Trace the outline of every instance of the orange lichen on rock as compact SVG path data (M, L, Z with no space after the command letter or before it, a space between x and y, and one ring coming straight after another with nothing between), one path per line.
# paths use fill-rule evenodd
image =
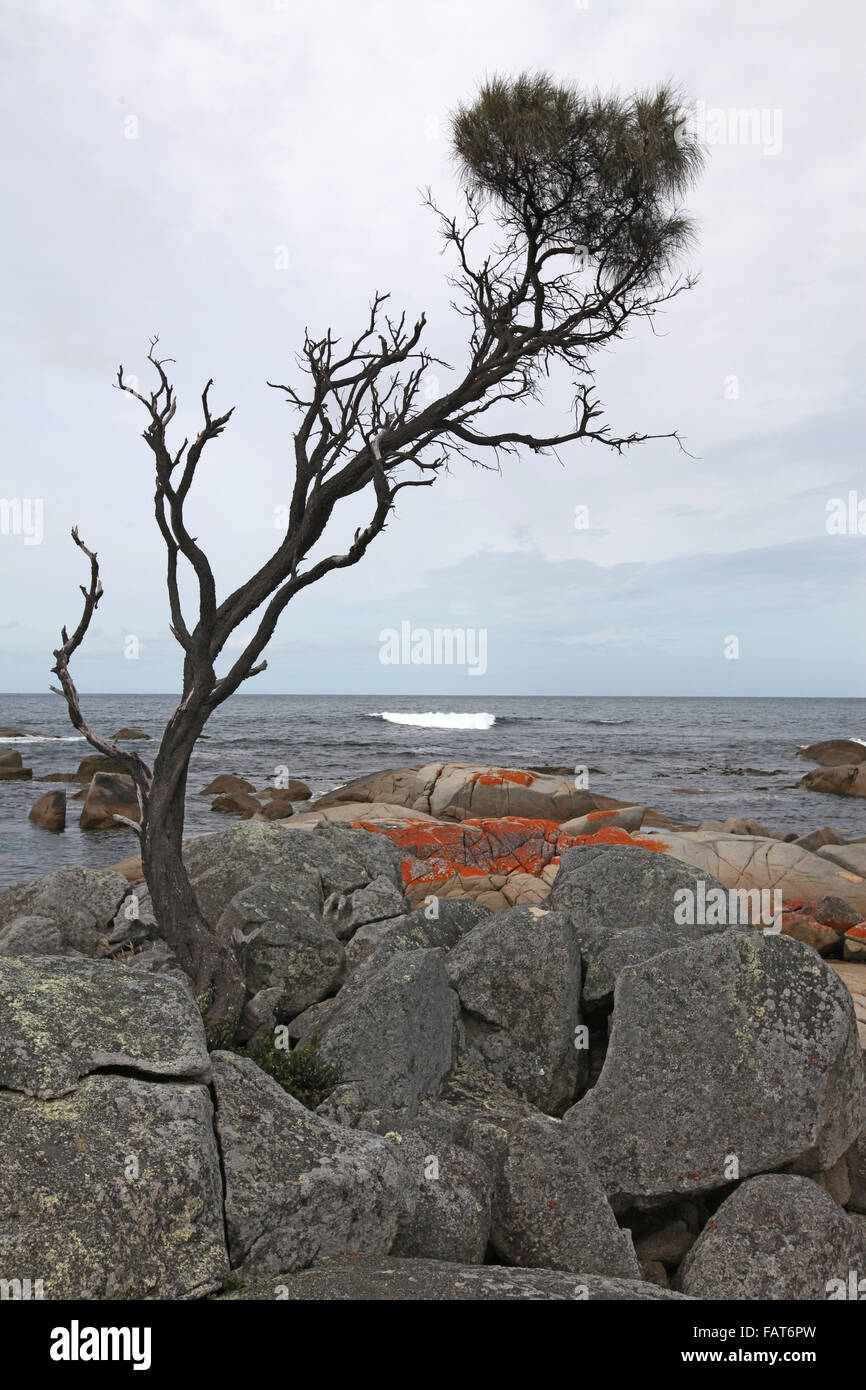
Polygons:
M532 785L537 778L534 774L519 770L495 768L483 773L478 773L471 780L485 786L499 786L504 782L527 787Z
M564 835L560 837L560 848L566 847L561 842L569 839L571 844L576 845L610 844L636 847L662 853L668 853L670 846L659 840L637 842L627 831L615 826L606 826L595 832L574 837Z
M388 835L404 856L402 866L404 885L442 883L455 877L486 876L518 872L539 877L548 865L558 862L562 850L578 845L613 844L648 848L663 853L669 848L661 842L639 846L628 833L617 827L604 827L591 834L576 836L563 832L554 820L507 817L469 819L456 823L403 822L391 825L360 820L352 822L355 827Z

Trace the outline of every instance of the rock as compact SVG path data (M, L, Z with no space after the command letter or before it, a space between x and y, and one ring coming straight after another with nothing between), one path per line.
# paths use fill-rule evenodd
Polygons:
M855 1019L849 996L822 959L802 944L777 935L732 930L622 970L617 979L610 1043L599 1081L565 1116L564 1123L582 1136L589 1157L616 1209L651 1206L683 1194L714 1191L732 1179L801 1161L814 1171L831 1167L860 1131L863 1081Z
M866 1270L866 1238L853 1220L816 1184L806 1178L781 1174L769 1174L751 1178L741 1186L721 1205L684 1260L677 1279L677 1287L697 1298L736 1300L806 1300L823 1301L847 1290L850 1270Z
M813 770L806 774L796 785L805 789L836 795L859 797L866 797L866 767L861 763L849 764Z
M835 928L844 932L847 928L858 925L862 920L860 914L843 899L833 896L825 896L816 903L813 915L816 921L823 925Z
M67 942L62 925L52 919L36 915L24 915L10 920L0 931L0 955L18 956L23 955L52 955L80 957L82 953Z
M418 1199L410 1218L402 1224L391 1247L393 1255L451 1261L461 1264L483 1264L487 1248L491 1221L492 1178L486 1166L474 1155L436 1136L425 1137L423 1127L398 1133L392 1131L385 1136L403 1169L415 1185Z
M127 728L122 728L112 736L112 741L151 740L151 736L141 730L134 728Z
M222 813L239 816L245 820L261 813L262 809L256 798L248 792L230 792L216 797L212 804L211 809Z
M809 913L795 910L785 910L782 916L782 931L784 935L805 943L822 955L838 952L840 934L835 928L820 924Z
M41 1278L46 1299L197 1299L221 1287L228 1273L222 1210L222 1185L209 1092L205 1085L155 1082L119 1075L90 1075L69 1095L47 1102L10 1091L0 1091L0 1208L3 1212L3 1278ZM53 1021L57 1045L63 1050L62 1019Z
M641 1264L660 1264L664 1267L676 1265L693 1245L695 1238L684 1220L675 1220L654 1231L635 1242L635 1251Z
M857 962L866 961L866 922L851 928L843 935L843 958L847 961Z
M79 820L80 828L84 830L118 829L117 815L136 822L140 821L140 810L132 778L108 773L96 773L90 783Z
M677 911L679 903L687 900L675 896L684 890L694 895L695 917L701 890L704 902L711 890L723 890L721 883L709 873L698 871L674 859L642 847L586 845L565 850L560 857L560 867L546 904L551 910L568 912L572 920L577 916L583 925L606 932L612 932L639 927L683 934L684 929L679 920L685 913Z
M232 1266L252 1271L295 1271L311 1263L317 1256L350 1253L373 1256L388 1252L401 1226L410 1218L417 1193L386 1140L342 1128L310 1112L249 1060L224 1051L212 1054L217 1128L225 1175L225 1218Z
M843 835L833 827L826 826L795 839L794 843L800 847L813 852L825 845L842 845L846 843Z
M271 800L260 806L260 813L267 821L286 820L294 814L293 808L290 802L281 798Z
M531 907L518 906L475 928L453 948L446 958L447 976L459 996L465 1031L465 1049L480 1060L498 1078L532 1104L551 1113L571 1102L586 1066L586 1053L578 1047L579 1006L581 973L579 952L566 918Z
M86 757L81 761L74 775L74 779L78 782L90 783L95 775L99 773L110 773L120 775L128 775L127 770L122 763L99 754L94 754Z
M52 831L61 831L65 829L66 817L66 795L61 791L47 792L35 802L28 814L28 818L41 828Z
M0 780L30 780L32 776L32 769L23 768L21 753L17 750L8 748L0 748Z
M402 883L400 854L386 837L366 831L330 825L298 832L277 825L248 821L226 830L187 839L184 843L184 860L200 906L207 920L215 926L230 898L265 873L275 885L284 885L290 890L293 875L319 871L325 896L333 892L350 893L384 874L397 886Z
M846 1158L851 1193L849 1203L851 1210L858 1213L866 1214L866 1122L854 1144L848 1151Z
M408 904L403 895L386 876L379 876L365 888L355 890L351 895L331 894L324 904L323 920L340 940L348 941L361 926L405 915Z
M619 810L605 811L607 810L594 811L566 822L560 826L562 831L575 836L590 835L605 827L616 826L628 832L640 829L647 809L640 805Z
M866 844L851 844L849 845L825 845L817 850L818 856L831 862L844 870L861 878L866 878Z
M296 779L290 779L285 785L275 786L267 785L259 795L267 794L272 800L286 800L291 802L310 799L312 795L311 789L303 781Z
M575 1134L564 1129L560 1122L544 1117L517 1121L508 1134L507 1156L494 1195L491 1241L494 1252L508 1265L552 1268L631 1279L642 1277L629 1234L620 1230L603 1190Z
M776 830L770 837L785 843L799 843L799 838L795 831ZM703 824L698 828L711 828ZM811 846L805 846L803 847L811 848Z
M835 739L817 743L798 750L797 756L817 762L825 766L850 765L866 760L866 745L855 740Z
M598 809L592 795L574 785L574 779L519 770L474 765L433 763L420 768L408 767L376 773L348 784L319 799L312 810L326 809L342 802L382 802L404 806L446 821L512 816L562 822Z
M850 992L854 1006L861 1048L866 1050L866 964L853 962L828 960L827 965L842 981Z
M219 795L233 793L252 793L256 790L253 784L240 777L230 774L221 774L211 780L206 787L201 789L199 795Z
M320 874L315 870L300 871L285 880L273 882L268 874L263 874L233 896L217 923L217 935L242 947L247 994L251 998L263 991L279 990L274 1012L276 1021L287 1021L338 990L346 975L345 951L328 926L320 920L323 901Z
M112 1067L138 1071L147 1075L192 1080L207 1080L210 1071L202 1021L188 982L168 976L154 977L112 963L45 956L0 957L0 1086L44 1099L67 1095L87 1073Z
M351 1301L566 1301L581 1300L602 1301L679 1299L683 1296L647 1282L540 1269L517 1269L491 1265L458 1265L442 1261L363 1256L359 1258L319 1259L307 1270L247 1283L242 1289L220 1296L226 1300Z
M33 779L38 782L45 782L76 783L78 779L75 773L54 772L54 773L45 774Z
M491 916L489 909L470 899L441 899L432 896L426 904L407 914L359 927L346 947L347 968L351 971L368 964L374 969L379 968L398 951L415 950L438 947L449 950L468 933Z
M51 736L36 731L30 730L14 726L0 726L0 738L46 738Z
M726 888L778 890L784 901L814 902L828 895L841 897L866 915L866 880L845 870L818 854L809 852L796 843L785 843L769 838L708 834L701 832L663 832L650 834L638 832L637 837L644 849L653 844L673 858L712 875Z
M0 894L0 953L21 954L20 920L26 918L56 923L58 943L62 944L62 952L75 951L87 956L96 955L110 930L121 904L130 892L129 882L119 872L68 866L33 882L13 885ZM20 943L13 951L11 940Z
M334 1064L343 1083L357 1082L369 1106L414 1114L423 1098L436 1095L450 1072L454 1057L453 1038L458 1001L449 987L442 950L398 952L378 971L370 975L353 991L345 991L323 1017L317 1018L312 1031L319 1035L321 1061ZM312 1034L301 1039L302 1044L311 1041Z

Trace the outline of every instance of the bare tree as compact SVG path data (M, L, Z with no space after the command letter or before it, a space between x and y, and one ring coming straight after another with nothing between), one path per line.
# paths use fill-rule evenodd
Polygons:
M89 559L91 572L80 625L55 653L55 668L73 723L95 748L122 763L134 780L139 803L142 862L160 931L193 980L210 1031L230 1028L244 996L239 963L207 927L182 861L183 811L190 754L212 712L267 665L262 656L290 599L332 571L356 564L384 528L402 488L430 486L454 457L483 462L520 449L541 454L583 439L618 451L656 435L615 433L605 421L594 388L594 353L621 338L632 323L649 318L694 282L674 271L693 229L677 204L701 166L696 145L681 137L676 93L667 88L630 98L588 98L543 76L491 81L453 117L453 145L464 183L465 215L460 221L430 204L456 262L453 306L467 321L468 353L452 387L424 403L432 366L448 367L421 346L426 317L412 324L386 314L387 295L375 294L364 329L346 346L330 332L303 340L300 384L276 384L296 412L294 482L285 537L255 573L220 602L209 559L186 525L185 506L202 453L225 429L233 413L212 414L209 380L201 397L202 425L195 439L173 447L167 437L178 403L155 339L147 356L156 374L155 390L143 395L118 370L117 385L140 402L149 419L143 436L154 457L156 520L165 544L172 633L184 651L183 696L168 722L151 771L139 757L95 733L83 716L68 662L83 639L102 592L97 559L73 530L73 539ZM570 371L574 385L574 416L550 434L500 427L498 417L540 397L543 380L555 365ZM369 520L344 551L311 559L340 501L358 494L370 495ZM177 573L181 559L191 567L198 584L198 610L193 622L182 611ZM224 675L214 668L230 637L257 613L257 627Z

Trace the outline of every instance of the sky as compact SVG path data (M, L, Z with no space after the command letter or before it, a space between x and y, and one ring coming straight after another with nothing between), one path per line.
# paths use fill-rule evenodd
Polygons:
M179 393L178 444L195 422L200 392L211 377L213 408L236 407L229 429L204 455L191 504L192 522L225 594L256 568L280 540L275 518L291 493L291 410L266 381L298 380L294 357L305 331L356 334L376 289L412 318L425 311L428 350L453 363L465 349L436 227L421 200L428 185L439 203L459 212L459 188L447 137L449 112L491 74L541 70L586 89L631 91L675 79L706 141L707 168L689 200L699 239L688 260L700 283L596 361L598 389L616 433L681 431L688 453L669 440L650 441L621 456L590 442L504 461L501 475L456 462L434 488L403 492L396 514L359 566L335 574L291 602L249 692L402 694L860 696L866 693L866 471L863 460L864 11L845 0L729 0L532 0L372 0L6 0L0 19L4 148L3 461L0 479L0 690L45 691L61 625L78 622L85 567L68 534L73 523L99 555L105 595L72 671L82 692L173 692L180 681L180 652L168 630L164 550L152 516L153 482L141 406L112 387L119 362L145 385L149 337L158 332ZM477 660L463 664L387 662L388 633L410 632L461 631ZM554 430L568 419L567 383L552 382L540 416ZM338 516L330 552L365 518L361 502Z

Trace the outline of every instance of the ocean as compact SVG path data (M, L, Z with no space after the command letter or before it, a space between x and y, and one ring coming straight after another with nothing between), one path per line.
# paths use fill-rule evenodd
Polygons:
M262 788L280 768L308 783L315 796L363 774L399 765L448 760L520 767L590 767L589 790L646 804L675 818L695 823L704 818L753 817L772 830L786 829L801 833L829 823L849 839L866 834L866 802L796 789L794 783L813 765L796 757L797 748L830 737L866 738L866 699L553 697L279 696L237 695L213 716L192 758L185 828L187 835L224 828L234 821L210 810L210 799L197 794L219 772L235 773ZM0 781L0 887L43 875L63 865L106 866L136 853L137 839L129 829L82 833L77 826L78 803L71 801L68 828L60 835L38 829L26 818L30 805L54 784ZM38 737L0 742L19 749L34 775L72 771L92 749L69 725L65 703L57 695L0 695L0 723L38 731ZM96 729L110 735L123 726L137 726L157 739L176 702L173 696L84 696L84 712ZM156 743L131 743L146 759Z

